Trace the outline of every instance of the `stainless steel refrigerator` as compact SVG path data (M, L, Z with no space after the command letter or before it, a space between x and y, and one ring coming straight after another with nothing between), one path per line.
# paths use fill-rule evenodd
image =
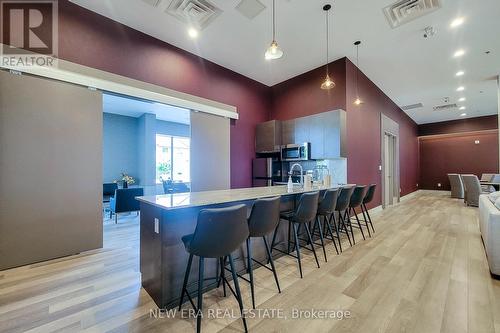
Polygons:
M281 162L278 158L274 157L272 158L256 158L252 160L252 186L257 187L272 186L273 182L280 181L282 177Z

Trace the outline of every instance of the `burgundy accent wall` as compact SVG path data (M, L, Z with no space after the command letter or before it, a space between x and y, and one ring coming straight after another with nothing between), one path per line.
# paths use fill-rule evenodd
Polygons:
M347 78L346 93L346 101L348 136L348 182L364 184L377 183L376 205L381 204L381 175L379 167L382 163L381 158L381 113L399 124L400 183L401 197L417 190L418 176L418 125L403 111L374 83L365 75L350 61L346 58L346 74ZM358 94L363 103L358 106L353 103L356 98L356 72L358 84Z
M420 168L421 172L420 185L421 189L442 190L449 190L450 187L447 173L474 174L480 177L482 173L498 173L499 167L498 131L494 130L488 131L469 133L463 133L456 135L445 135L422 137L420 139ZM474 140L479 140L480 144L476 145ZM438 182L442 184L441 188L437 186Z
M325 92L319 88L325 74L325 68L323 67L308 72L272 87L273 95L273 106L271 118L283 120L314 114L337 109L344 109L347 113L348 169L348 182L353 183L365 184L376 183L378 187L371 207L381 204L381 173L378 168L381 163L381 125L380 114L383 113L400 124L400 167L402 195L415 191L418 180L418 132L417 125L405 113L353 64L345 57L330 64L330 74L337 86L333 89ZM356 71L358 71L358 79L359 95L365 103L358 107L353 104L356 96L355 83Z
M464 132L468 132L498 129L498 115L490 115L490 116L486 116L470 118L448 121L424 124L419 125L418 128L419 136L433 135L440 134L446 134Z
M251 159L255 156L254 140L256 124L268 120L270 108L270 88L211 62L107 18L64 0L59 0L59 57L65 60L190 94L236 106L239 113L240 119L231 123L231 187L251 187Z

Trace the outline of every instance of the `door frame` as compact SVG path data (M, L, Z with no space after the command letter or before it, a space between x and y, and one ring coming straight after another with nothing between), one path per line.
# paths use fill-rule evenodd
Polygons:
M395 161L394 180L395 194L392 198L396 198L396 202L399 203L400 201L400 164L399 141L399 124L390 118L385 115L381 113L381 145L380 143L381 151L381 178L382 200L382 208L386 208L388 205L385 198L385 183L386 169L387 167L385 161L385 135L388 134L395 138L394 161Z

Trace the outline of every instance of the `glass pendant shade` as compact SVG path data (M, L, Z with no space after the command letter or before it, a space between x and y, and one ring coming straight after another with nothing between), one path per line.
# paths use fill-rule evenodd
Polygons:
M326 20L326 76L322 84L321 85L321 89L326 90L327 90L331 89L335 87L335 82L330 78L329 73L329 15L328 15L330 8L331 10L331 5L328 4L322 7L325 12Z
M281 58L283 56L283 52L278 45L276 41L276 19L275 0L273 0L272 5L272 42L267 50L266 49L265 55L265 59L268 60L273 60Z
M265 55L265 59L268 60L272 60L281 58L283 56L283 52L279 47L276 41L273 41L268 49L266 50Z
M330 77L327 73L326 77L321 86L321 89L326 90L328 90L334 88L336 84L335 83Z

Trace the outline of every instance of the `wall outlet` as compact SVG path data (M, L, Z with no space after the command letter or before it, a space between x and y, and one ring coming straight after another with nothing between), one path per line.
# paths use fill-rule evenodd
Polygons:
M382 171L382 165L379 165L379 171Z
M159 234L159 220L158 218L154 218L154 232L158 234Z

